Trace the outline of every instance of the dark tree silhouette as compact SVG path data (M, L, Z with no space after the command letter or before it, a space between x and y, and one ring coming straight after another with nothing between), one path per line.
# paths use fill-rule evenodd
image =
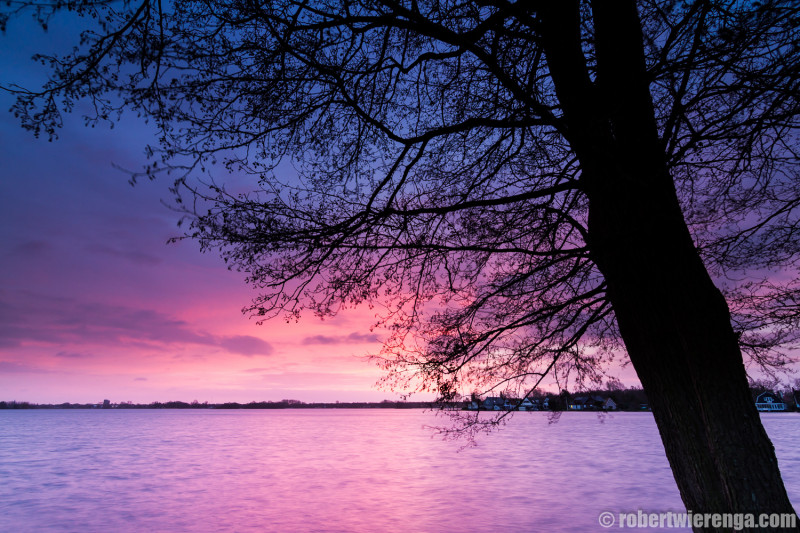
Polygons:
M530 393L546 374L597 380L609 358L628 356L644 386L683 500L693 512L793 512L782 482L774 452L750 397L743 357L765 368L786 363L782 348L797 341L800 181L797 171L800 80L800 8L795 1L642 1L370 0L182 1L163 9L160 1L112 2L85 0L35 8L43 25L62 6L95 16L101 26L84 35L83 48L71 55L50 59L54 74L42 91L20 91L15 110L25 127L54 136L62 110L87 97L96 111L89 121L115 120L115 111L132 108L159 123L161 136L145 175L177 171L177 200L192 223L188 235L207 249L218 249L230 267L244 271L260 294L247 310L262 318L297 316L303 308L324 316L363 302L384 304L383 322L393 331L380 358L391 386L435 391L443 401L470 391ZM219 180L220 169L254 177L252 191L229 191ZM27 4L11 2L5 16Z

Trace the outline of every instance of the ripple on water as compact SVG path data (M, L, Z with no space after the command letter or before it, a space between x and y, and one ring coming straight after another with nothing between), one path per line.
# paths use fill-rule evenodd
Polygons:
M0 411L0 531L65 531L96 532L173 531L376 532L597 531L597 516L603 511L680 510L682 506L652 418L649 413L619 413L601 419L590 413L567 413L554 425L541 413L519 413L504 429L479 440L479 445L459 452L460 444L433 438L425 425L444 423L429 413L411 410L154 411ZM773 440L792 501L800 502L800 452L796 447L800 414L769 414L762 419Z

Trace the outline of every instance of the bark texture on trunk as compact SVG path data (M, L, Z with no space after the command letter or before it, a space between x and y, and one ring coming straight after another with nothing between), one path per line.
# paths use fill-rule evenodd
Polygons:
M634 0L599 0L592 3L597 61L596 80L590 78L578 36L578 1L545 2L541 14L543 45L561 105L568 138L581 161L583 182L589 199L589 234L592 257L607 281L608 292L626 348L648 397L676 481L686 508L696 513L794 513L783 484L774 451L751 398L742 357L724 297L714 285L694 245L684 219L658 135L645 69L641 28Z

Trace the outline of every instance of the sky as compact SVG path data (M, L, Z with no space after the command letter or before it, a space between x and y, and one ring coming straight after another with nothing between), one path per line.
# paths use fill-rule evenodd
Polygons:
M79 120L70 120L55 143L34 139L7 113L0 115L0 145L3 151L0 175L0 242L2 253L0 284L0 399L45 403L58 402L135 401L197 400L213 402L294 399L306 401L377 400L392 396L371 387L381 375L371 364L356 357L379 349L378 336L370 332L371 314L357 310L322 323L309 316L297 323L273 321L261 326L239 312L255 294L244 284L242 275L228 271L216 255L200 253L196 242L166 243L170 237L181 234L176 225L178 217L160 202L169 199L168 182L141 182L132 188L125 175L111 165L135 168L144 161L143 148L147 136L144 128L124 123L113 131L84 129Z
M0 399L46 403L178 401L240 402L294 399L305 401L377 401L400 398L398 393L375 388L382 374L365 356L380 351L382 331L370 331L376 313L366 307L343 312L323 322L306 313L297 324L274 319L260 326L240 312L256 295L239 274L227 270L218 255L201 253L195 241L166 244L169 238L182 234L176 223L180 217L162 204L171 198L169 178L130 185L122 169L139 170L146 162L144 146L153 140L153 131L136 117L126 116L113 127L85 128L79 110L68 116L56 142L33 138L8 111L14 97L0 90L0 340ZM47 71L30 59L34 52L58 50L75 42L75 20L55 19L46 34L28 19L12 20L5 36L0 36L0 83L35 87L43 81ZM616 374L627 386L638 383L630 366Z
M374 387L382 372L363 357L380 349L380 334L371 332L375 312L359 308L322 322L307 313L297 324L275 320L259 326L240 311L257 294L243 282L243 275L227 270L218 255L201 253L196 242L167 243L168 238L180 235L177 215L162 204L171 198L168 179L128 184L128 175L114 167L139 170L146 161L144 147L152 138L152 130L134 117L126 117L115 127L86 128L78 112L67 116L58 140L36 139L7 111L14 98L0 90L0 325L0 399L41 403L121 401L275 401L289 398L304 401L376 401L399 398L397 394ZM46 72L29 58L35 51L63 46L71 24L54 22L46 34L28 21L12 21L7 34L0 37L0 82L34 86Z

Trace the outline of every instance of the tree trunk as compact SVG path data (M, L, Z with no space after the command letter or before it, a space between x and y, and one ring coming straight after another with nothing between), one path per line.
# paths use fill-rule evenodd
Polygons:
M676 482L687 509L699 513L794 513L783 484L772 445L763 428L749 390L741 354L724 297L714 285L692 241L666 163L657 129L645 71L641 28L634 0L593 1L592 5L597 63L596 79L591 81L580 44L578 1L544 2L542 12L542 42L562 109L566 135L582 163L582 178L589 200L589 246L594 261L606 279L608 295L632 363L647 394Z
M784 488L773 448L762 426L750 394L741 355L730 322L726 303L703 268L690 242L681 246L667 235L680 229L650 215L664 208L638 199L617 197L595 200L592 232L603 242L595 256L608 284L608 293L628 352L650 402L672 470L687 509L697 512L757 513L793 513ZM642 229L648 235L634 235Z

